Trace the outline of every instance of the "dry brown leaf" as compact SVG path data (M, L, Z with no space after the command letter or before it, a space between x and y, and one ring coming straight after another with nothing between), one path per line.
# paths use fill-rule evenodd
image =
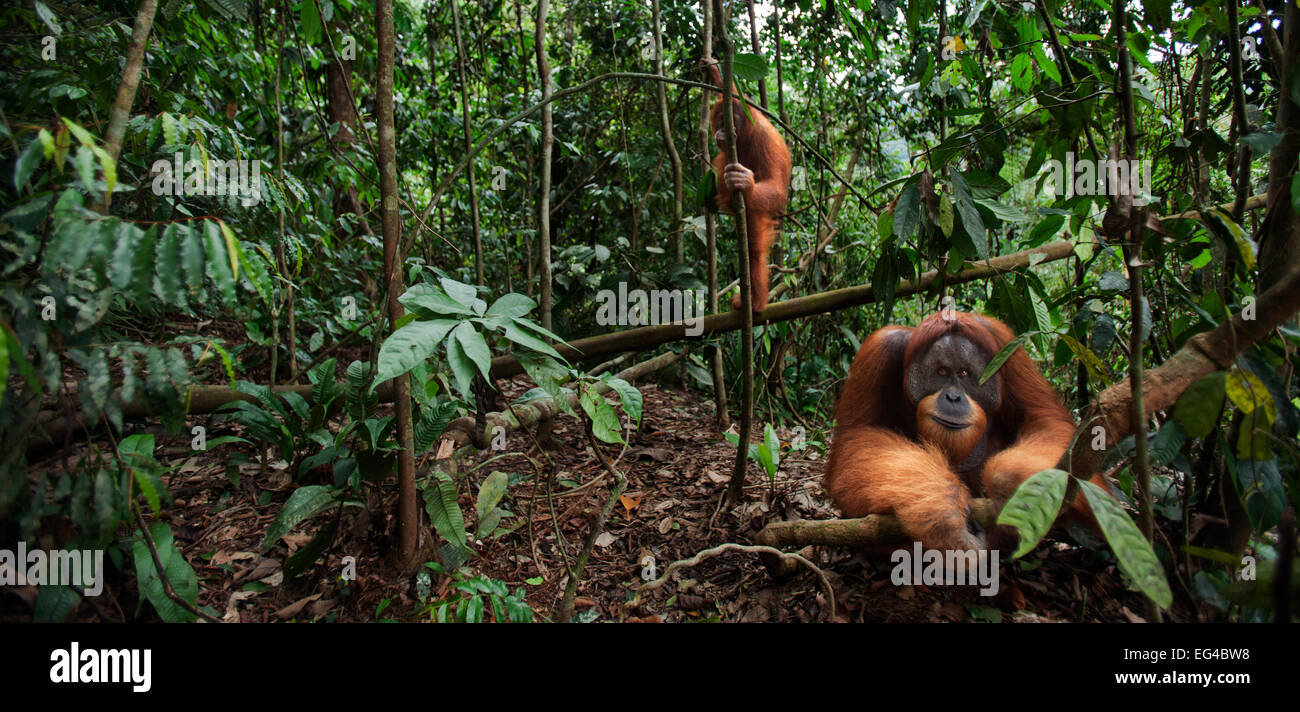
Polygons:
M620 495L620 503L624 506L626 514L629 514L639 506L642 498L633 498L626 495Z
M280 609L275 612L276 616L282 619L287 619L295 617L306 605L320 598L322 594L318 593L299 600Z
M314 535L304 534L291 534L283 536L283 539L287 545L290 553L294 552L311 541Z

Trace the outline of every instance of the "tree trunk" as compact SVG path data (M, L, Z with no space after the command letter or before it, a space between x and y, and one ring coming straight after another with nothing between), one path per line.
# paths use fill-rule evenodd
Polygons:
M674 235L677 263L685 263L684 233L682 228L683 182L682 163L673 139L666 94L666 85L662 82L656 82L662 137L672 166L674 186L673 226L672 235ZM664 75L663 56L663 46L660 5L659 0L652 0L655 64L655 74Z
M538 6L535 38L537 63L542 94L542 144L540 185L538 207L538 259L540 290L540 306L542 326L548 330L552 330L552 284L550 214L551 166L554 137L551 99L553 91L551 71L546 49L546 22L549 4L549 0L540 0Z
M126 126L139 84L148 37L150 33L157 6L157 0L143 0L138 11L126 55L126 60L118 90L110 111L109 122L104 138L105 150L114 162L118 158L124 138ZM112 193L105 193L102 212L107 212L111 205Z
M395 36L393 21L393 0L376 0L376 31L378 51L376 88L377 96L378 156L380 175L382 232L384 241L385 275L387 287L387 305L391 331L406 313L398 298L403 292L403 274L400 263L401 219L399 211L393 95ZM394 380L395 413L397 424L399 501L399 539L396 554L398 565L404 569L411 567L415 559L419 521L416 497L412 416L408 377L402 376Z
M744 196L741 191L733 191L732 204L735 217L741 302L740 314L741 326L742 401L739 438L734 471L726 493L727 501L733 505L741 501L748 462L748 449L753 427L754 375L752 291L749 266L749 251ZM733 70L734 46L728 34L725 17L722 11L722 0L716 0L715 13L718 24L718 37L723 49L722 73L724 106L729 106L733 100L734 78ZM727 143L727 155L738 161L737 138L733 111L727 110L722 112Z
M472 147L469 110L467 95L466 55L464 45L459 0L451 0L457 49L457 65L459 74L463 138L465 150L468 155ZM472 230L476 284L486 285L484 272L482 239L476 178L475 163L471 160L467 168L469 186L472 221Z

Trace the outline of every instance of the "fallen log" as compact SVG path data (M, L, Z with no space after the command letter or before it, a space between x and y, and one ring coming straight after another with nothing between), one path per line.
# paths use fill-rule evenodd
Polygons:
M575 361L631 351L645 351L669 342L706 339L716 334L738 330L742 327L743 315L736 310L704 317L701 333L687 334L687 324L677 323L636 328L575 340L566 345L557 345L556 349L566 360ZM831 312L874 302L875 298L871 283L772 303L763 312L754 315L754 325L759 326ZM945 278L946 285L975 281L1019 268L1066 258L1073 254L1074 244L1068 241L1057 241L1033 249L992 258ZM928 289L939 277L938 271L929 271L915 281L903 280L895 291L895 297L908 296ZM522 367L514 357L506 355L493 359L491 373L494 378L510 377L522 372Z
M507 433L554 419L562 411L554 399L546 398L509 406L505 411L489 413L485 415L487 436L490 438L496 427L503 427ZM688 351L684 349L680 352L668 351L656 357L634 365L618 373L616 377L631 383L642 377L665 367L681 358ZM470 415L451 421L444 430L444 436L452 439L458 447L471 444L475 427L475 418ZM603 395L613 390L604 382L599 382L594 387L597 392ZM568 403L576 409L579 405L577 392L567 396Z
M877 550L908 545L914 540L904 533L896 517L886 514L875 514L853 519L807 520L774 522L767 525L755 536L755 543L774 548L824 546ZM791 576L800 569L799 560L760 553L760 559L773 577L780 579ZM983 498L971 499L972 517L987 530L995 525L998 512L991 500Z
M27 454L39 454L52 447L62 445L70 434L85 429L94 429L98 424L86 424L79 411L70 416L53 411L43 411L37 416L35 433L27 439L26 450ZM187 404L186 413L197 415L214 413L222 406L239 400L257 403L256 397L236 390L226 385L191 385L182 396L182 400ZM137 419L159 414L158 402L146 399L143 395L139 395L121 410L124 419ZM271 388L276 393L295 392L311 404L313 385L276 385ZM392 382L380 384L376 391L380 402L393 402Z
M774 522L764 527L754 538L757 543L778 548L811 546L863 547L911 543L912 538L904 533L896 517L886 514L875 514L853 519L809 520ZM981 498L971 500L972 517L987 529L995 525L997 513L992 500Z

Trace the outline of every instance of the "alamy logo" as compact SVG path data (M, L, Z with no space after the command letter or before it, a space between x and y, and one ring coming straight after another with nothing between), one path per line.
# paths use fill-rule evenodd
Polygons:
M963 585L980 586L979 595L984 596L995 596L999 589L999 552L995 550L953 550L923 549L921 542L915 542L912 552L906 549L895 550L891 556L891 562L895 565L891 573L891 582L895 585Z
M1109 160L1076 159L1074 152L1067 152L1064 163L1054 158L1046 162L1049 171L1049 191L1054 195L1070 198L1076 195L1095 196L1106 195L1112 197L1132 195L1134 205L1146 205L1150 195L1152 176L1152 165L1150 160L1123 159Z
M619 282L617 291L606 289L597 291L596 299L600 304L596 316L597 324L603 326L640 326L659 325L680 322L686 325L685 336L697 336L703 332L704 303L703 296L690 289L678 290L648 290L636 289L629 291L625 282Z
M239 197L243 206L248 207L256 205L261 199L261 160L202 161L196 158L185 161L182 152L177 151L171 161L159 158L151 167L151 173L155 174L152 184L152 190L155 195L190 196L228 196Z
M15 551L0 548L0 585L71 585L79 587L86 596L99 596L103 589L103 550L52 550L48 552L40 549L27 550L26 542L20 541Z
M81 649L79 643L71 642L68 649L55 649L50 653L51 666L49 676L53 683L131 683L133 692L148 692L151 688L151 649Z

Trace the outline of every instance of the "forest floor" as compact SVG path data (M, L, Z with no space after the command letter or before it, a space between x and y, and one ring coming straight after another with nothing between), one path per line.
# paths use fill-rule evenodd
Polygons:
M818 578L806 569L783 581L773 580L755 553L727 552L675 573L673 582L643 596L639 610L625 611L623 603L642 582L644 556L653 556L657 575L671 563L727 542L746 544L768 522L795 519L828 519L837 516L820 485L824 455L816 445L786 455L773 481L752 464L743 504L726 510L718 506L734 466L734 448L716 432L713 402L703 392L645 382L637 384L645 398L643 421L627 447L610 449L616 465L628 478L628 488L612 512L582 577L574 607L579 620L795 622L827 620L830 612ZM259 548L267 528L296 484L283 460L262 468L249 448L247 464L231 464L232 444L201 454L186 454L180 437L160 441L159 460L174 468L168 478L175 502L162 513L199 578L199 602L227 621L313 621L429 620L411 576L396 571L388 557L396 526L396 489L392 479L362 507L345 507L335 543L322 559L295 580L285 581L280 568L287 557L308 542L325 517L309 520L264 552ZM837 592L835 620L857 622L1053 622L1142 620L1143 597L1126 588L1108 553L1048 540L1019 562L1002 561L999 593L983 598L973 586L892 586L891 562L857 553L818 547L811 556ZM498 538L471 542L477 555L466 564L466 572L504 581L512 591L521 587L538 620L548 620L567 583L566 562L577 558L594 516L608 497L611 482L589 449L576 419L560 417L544 453L522 431L510 434L505 452L476 452L460 465L459 491L468 531L474 531L474 504L480 482L494 469L531 477L511 487L504 504L515 515L502 521L515 529ZM77 619L118 618L113 611L134 610L137 593L110 585L116 605L81 606ZM357 580L344 587L338 579L343 556L355 556ZM555 474L548 497L544 474L533 470L550 459ZM528 385L522 377L505 384L505 396L512 399ZM449 581L435 576L431 601L448 594ZM239 429L225 423L209 429L209 437ZM563 554L556 544L557 528L563 536ZM1177 609L1168 619L1187 620ZM531 528L521 524L531 511ZM792 433L778 430L784 443Z

